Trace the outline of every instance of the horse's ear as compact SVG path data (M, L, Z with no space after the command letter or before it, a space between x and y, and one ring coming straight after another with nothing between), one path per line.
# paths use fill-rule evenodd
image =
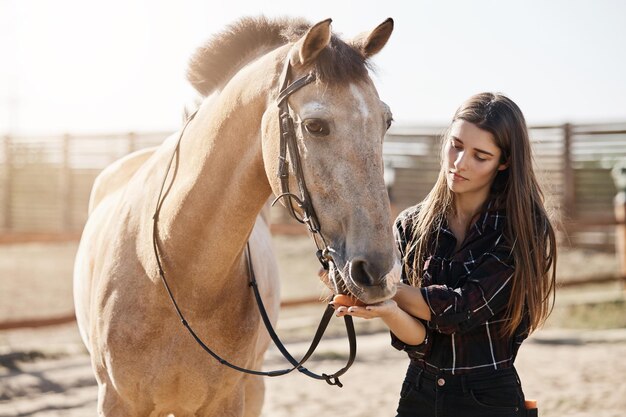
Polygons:
M369 33L364 33L355 38L351 43L356 49L360 51L365 58L368 58L380 52L386 44L393 31L394 26L394 22L392 18L388 18L381 24Z
M305 66L313 62L320 52L329 44L331 37L331 30L330 25L332 21L331 19L327 19L312 26L302 38L296 43L290 59L292 65L296 66L299 65Z

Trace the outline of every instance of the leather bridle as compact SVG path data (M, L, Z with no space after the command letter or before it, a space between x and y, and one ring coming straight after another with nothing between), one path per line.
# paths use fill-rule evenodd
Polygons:
M289 84L291 68L288 58L281 74L281 78L279 94L276 100L279 110L280 142L279 166L277 175L280 180L281 192L272 202L272 207L278 201L284 198L288 199L286 206L289 214L300 223L306 224L313 237L318 249L316 254L323 268L328 271L332 259L328 245L321 232L321 226L313 205L306 183L297 142L297 138L294 126L294 122L291 116L288 101L289 96L301 88L316 80L315 72L311 72ZM289 188L289 168L290 160L298 187L300 196L293 194ZM294 201L302 213L301 218L294 207Z
M164 199L164 189L174 158L178 153L185 130L196 114L197 109L188 119L180 134L173 153L169 161L160 190L153 218L153 246L160 277L176 312L183 325L199 345L204 350L221 364L243 373L273 377L287 374L296 369L309 377L325 381L331 385L343 386L338 378L350 368L356 356L356 336L351 316L345 314L344 318L350 349L349 357L345 366L333 374L317 374L302 366L312 355L317 347L334 313L334 308L329 304L324 312L309 348L300 360L296 360L287 350L274 330L264 305L258 288L248 242L246 246L246 257L250 286L252 287L261 317L270 336L276 346L293 367L279 370L267 371L248 369L231 363L221 357L206 345L188 323L177 303L166 279L159 253L158 234L158 219ZM288 103L289 96L301 88L316 80L316 74L312 72L290 83L290 65L288 57L278 83L280 87L276 102L279 108L280 126L280 149L278 175L281 186L281 193L277 196L272 205L284 197L288 199L286 206L290 214L299 222L307 225L318 248L317 256L324 269L328 270L333 261L327 244L321 233L321 226L315 211L305 182L295 130ZM289 191L289 168L290 160L299 191L299 197ZM298 211L294 206L294 200L302 215L298 216Z

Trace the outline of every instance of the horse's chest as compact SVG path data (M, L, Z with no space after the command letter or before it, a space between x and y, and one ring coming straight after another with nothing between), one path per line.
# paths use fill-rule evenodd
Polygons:
M212 398L226 386L234 389L242 375L220 364L202 349L176 319L172 318L171 323L164 319L159 326L151 325L143 325L129 326L127 321L121 318L112 320L106 331L104 343L101 344L102 357L114 359L103 364L118 388L132 397L149 393L150 397L167 399L173 397L189 402L210 402ZM195 321L194 326L197 332L207 345L230 362L244 366L251 366L256 356L255 346L256 332L225 332L221 335L208 335L207 330L211 327ZM181 387L185 387L185 392L181 392Z

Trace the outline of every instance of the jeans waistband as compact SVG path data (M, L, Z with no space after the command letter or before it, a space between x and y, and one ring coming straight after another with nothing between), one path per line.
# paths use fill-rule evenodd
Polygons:
M494 369L477 371L459 375L455 375L444 372L434 372L413 364L412 363L407 371L407 377L413 380L418 385L424 384L437 386L440 389L460 389L465 391L470 387L479 387L483 386L487 387L499 384L514 383L520 385L520 380L514 367L495 370Z

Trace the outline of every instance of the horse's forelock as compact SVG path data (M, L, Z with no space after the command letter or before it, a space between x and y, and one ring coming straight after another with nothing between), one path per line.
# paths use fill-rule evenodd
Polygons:
M302 19L291 18L271 19L264 17L248 18L240 19L210 39L193 54L190 60L187 75L188 79L197 91L206 96L224 84L243 66L260 55L287 43L297 41L311 27L310 23ZM316 60L315 65L319 82L343 82L364 77L367 73L367 61L360 52L337 37L333 35L329 46L322 51Z
M330 44L325 49L320 52L315 62L315 68L319 81L327 83L346 83L353 80L361 79L367 76L367 71L369 64L367 60L362 53L349 44L345 42L333 34Z

